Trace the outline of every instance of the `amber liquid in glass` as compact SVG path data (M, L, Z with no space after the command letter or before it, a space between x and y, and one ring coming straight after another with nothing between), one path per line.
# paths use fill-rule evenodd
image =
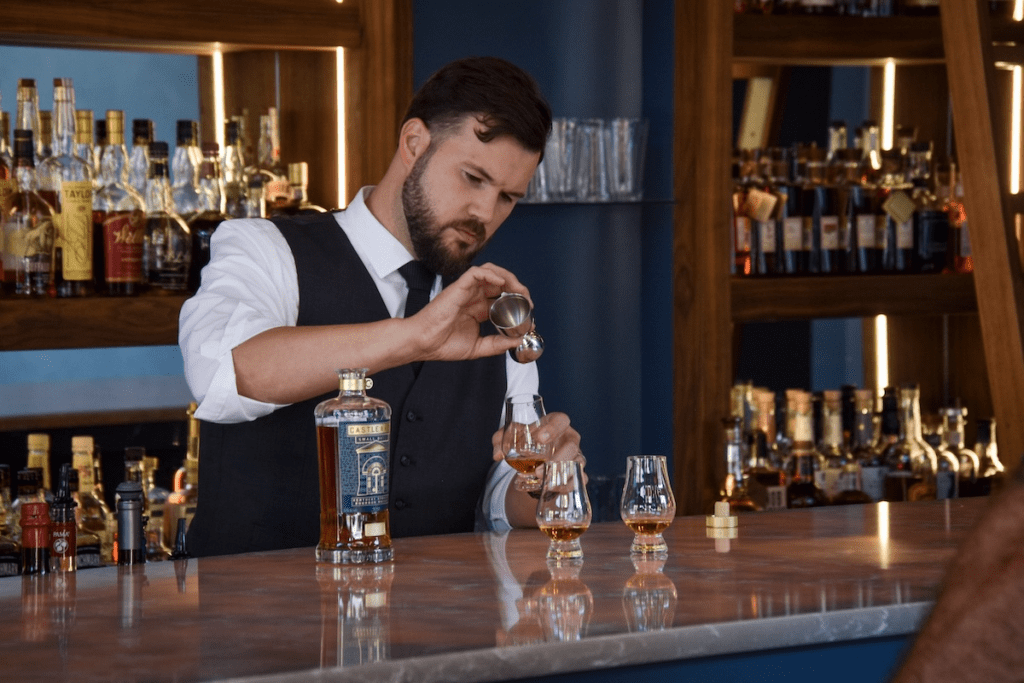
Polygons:
M580 537L586 531L588 527L584 526L543 526L542 524L541 529L551 540L558 541L572 541Z

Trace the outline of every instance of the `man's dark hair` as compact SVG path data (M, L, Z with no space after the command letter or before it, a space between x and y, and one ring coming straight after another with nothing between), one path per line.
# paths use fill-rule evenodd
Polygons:
M542 153L551 127L552 112L534 79L526 71L507 61L496 57L472 57L458 60L448 64L433 74L414 96L402 123L417 117L425 123L432 136L444 137L468 115L475 115L484 128L476 134L481 141L486 142L503 135L510 136L529 151Z

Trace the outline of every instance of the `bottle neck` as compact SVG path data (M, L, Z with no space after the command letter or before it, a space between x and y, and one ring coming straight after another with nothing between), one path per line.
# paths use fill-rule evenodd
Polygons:
M103 150L101 165L101 177L103 185L120 185L124 183L125 179L127 156L127 151L123 144L108 144Z
M59 99L55 96L53 116L52 147L52 156L72 156L74 151L76 133L75 124L75 115L74 92L65 87L65 92Z

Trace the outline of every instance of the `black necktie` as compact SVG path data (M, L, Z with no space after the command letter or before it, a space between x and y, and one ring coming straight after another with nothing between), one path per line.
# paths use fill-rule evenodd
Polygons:
M404 317L409 318L419 311L428 303L431 289L436 276L420 262L415 260L407 263L398 269L406 281L409 288L409 291L404 312ZM411 364L417 377L423 364L422 360Z

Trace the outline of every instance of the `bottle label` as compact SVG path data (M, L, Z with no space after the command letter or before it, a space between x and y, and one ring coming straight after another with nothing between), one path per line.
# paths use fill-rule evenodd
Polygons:
M786 488L783 486L766 486L765 488L767 495L767 502L763 509L767 511L776 510L783 510L787 508L786 501Z
M4 558L0 558L0 577L19 576L20 570L18 562L13 559Z
M97 546L80 547L77 554L77 565L79 569L98 567L103 565L100 548Z
M821 240L821 248L824 250L834 250L839 249L840 245L839 224L838 216L832 215L830 216L821 216L820 220Z
M761 253L774 253L776 245L775 236L776 238L775 221L759 221L758 225Z
M745 211L748 216L759 222L769 221L772 217L778 197L771 193L762 191L755 188L748 192L746 200Z
M877 248L876 238L875 217L873 214L860 214L855 217L855 224L858 246L861 248Z
M886 214L875 215L875 230L874 245L875 247L884 249L886 247L888 239L887 226L889 218Z
M801 217L788 217L784 219L783 238L783 248L787 251L795 251L803 249L803 222Z
M896 224L896 245L898 249L912 249L914 241L913 220L906 220Z
M390 422L375 422L350 423L339 425L338 434L338 506L339 513L374 513L387 509L389 493Z
M63 275L65 280L80 281L92 279L92 185L90 181L61 181L61 211L57 218L58 238L63 250Z
M53 227L51 218L42 214L38 215L23 215L12 216L4 227L4 248L3 259L6 270L13 270L16 264L26 272L39 272L48 269L48 259L53 247ZM40 259L35 257L45 257L47 262L45 266Z
M751 230L750 219L745 216L738 216L735 218L736 232L736 248L738 252L749 252L751 247Z
M802 244L801 249L807 251L811 251L813 247L814 220L813 217L804 217L802 220Z
M107 282L121 282L142 283L143 244L145 235L145 215L140 211L103 214L102 226L105 255L105 278Z
M885 491L885 482L887 471L886 467L874 467L864 466L861 470L861 479L863 492L870 496L876 502L883 500Z
M51 542L52 558L57 559L75 556L76 552L76 531L74 521L67 523L53 523L51 533Z

